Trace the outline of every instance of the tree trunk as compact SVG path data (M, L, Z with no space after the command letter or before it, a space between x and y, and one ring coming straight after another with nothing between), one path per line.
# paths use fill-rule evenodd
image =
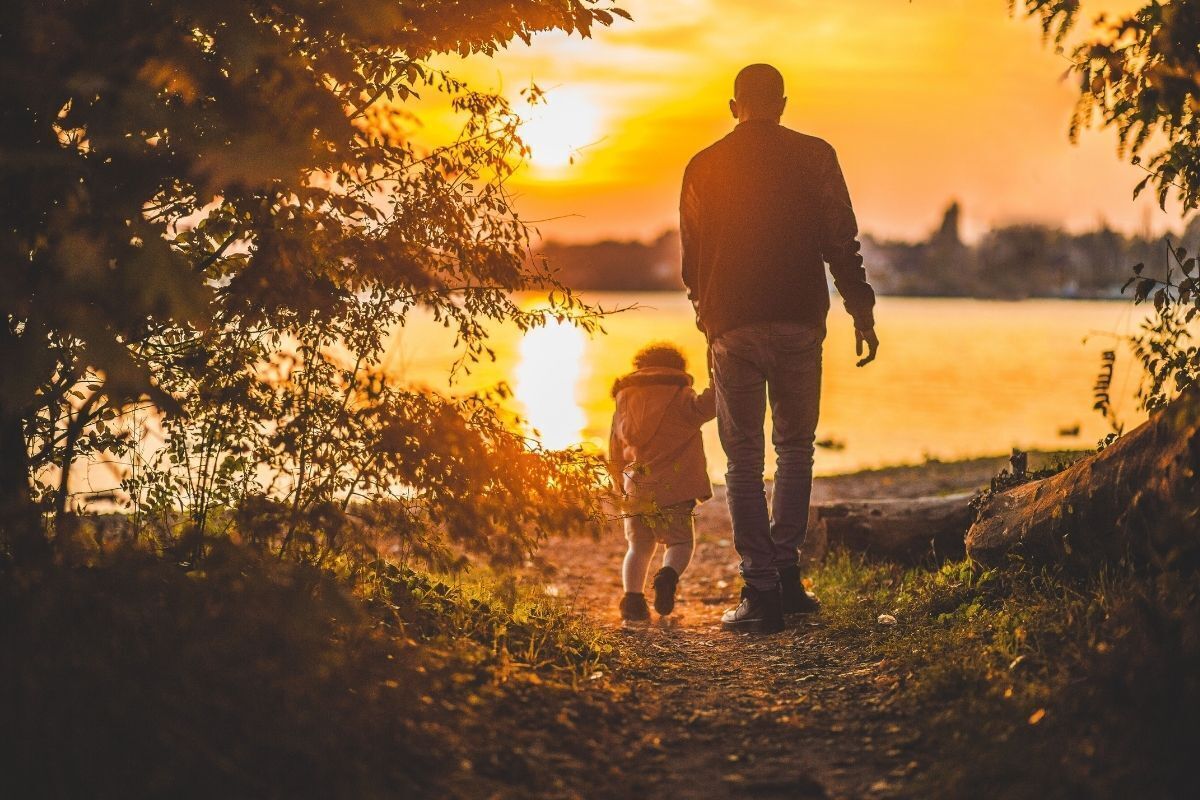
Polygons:
M986 565L1000 565L1014 557L1033 564L1060 563L1082 565L1128 558L1166 568L1194 569L1200 566L1200 391L1192 390L1101 452L1087 457L1055 476L1020 486L988 499L967 536L967 553Z
M13 321L6 316L0 318L0 392L0 543L7 545L13 557L21 561L50 556L50 547L42 529L39 511L31 502L30 481L30 457L24 431L26 417L37 400L37 387L53 374L54 360L45 344L48 333L45 327L26 320L23 335L13 334Z
M928 559L943 560L962 556L964 551L964 535L974 517L969 505L972 493L961 493L949 496L912 499L836 501L814 505L811 510L808 533L802 551L802 558L810 562L820 561L829 550L841 547L873 557L909 563L914 563Z
M49 555L49 544L41 529L38 512L31 502L29 486L29 457L24 434L24 424L21 418L8 415L0 415L0 540L6 542L14 558L24 560Z

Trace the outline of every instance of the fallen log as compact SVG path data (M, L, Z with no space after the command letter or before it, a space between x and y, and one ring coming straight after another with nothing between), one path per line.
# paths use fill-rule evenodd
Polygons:
M1200 391L1192 390L1104 450L1084 458L1061 473L987 498L966 537L967 554L984 565L1000 565L1014 558L1033 564L1091 564L1128 558L1162 567L1196 569L1200 560Z
M837 501L816 504L811 508L808 532L801 553L802 558L810 563L821 560L829 550L841 547L876 558L912 563L929 559L942 560L964 556L964 536L975 515L969 505L973 493L962 493L947 496L912 499Z

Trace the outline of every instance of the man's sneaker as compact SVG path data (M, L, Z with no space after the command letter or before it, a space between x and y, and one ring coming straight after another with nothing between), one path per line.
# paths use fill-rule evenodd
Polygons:
M643 593L626 592L620 602L620 612L624 625L640 625L648 623L650 616L649 609Z
M772 633L783 630L784 624L779 590L761 591L748 586L742 588L740 605L725 612L722 617L723 630L741 632Z
M821 608L820 602L815 595L805 589L801 580L799 566L793 566L779 569L781 588L781 606L784 614L815 614L820 612Z
M657 613L664 616L671 614L675 606L675 597L679 576L675 569L669 566L663 566L655 575L653 580L654 592L654 608Z

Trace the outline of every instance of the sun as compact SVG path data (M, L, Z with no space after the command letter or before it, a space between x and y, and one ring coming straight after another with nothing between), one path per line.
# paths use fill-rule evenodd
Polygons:
M583 149L596 141L599 135L599 114L595 101L580 92L563 89L546 92L542 101L530 107L521 124L519 134L530 150L530 160L533 166L544 171L559 171L577 161Z

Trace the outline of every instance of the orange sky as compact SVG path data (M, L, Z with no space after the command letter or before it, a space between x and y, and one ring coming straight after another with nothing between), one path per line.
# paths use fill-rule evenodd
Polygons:
M1159 212L1148 195L1132 203L1130 190L1143 173L1117 158L1113 132L1085 133L1078 145L1070 145L1066 131L1075 93L1061 78L1069 62L1044 42L1034 21L1010 18L1004 0L622 0L635 22L620 21L587 40L554 34L535 38L532 46L515 45L492 60L474 57L456 68L478 86L513 96L532 79L549 92L549 104L531 130L536 158L511 184L520 195L519 208L527 219L560 218L538 225L545 236L567 239L651 237L675 225L678 183L688 158L732 127L726 106L734 73L747 62L768 61L781 69L788 83L789 104L783 124L828 139L837 148L864 231L891 237L918 238L935 226L946 203L956 197L963 205L968 236L998 222L1039 219L1082 230L1104 219L1124 231L1179 226L1178 215ZM567 148L578 148L572 166L547 166L564 158ZM1123 1L1103 4L1110 9L1130 5Z

